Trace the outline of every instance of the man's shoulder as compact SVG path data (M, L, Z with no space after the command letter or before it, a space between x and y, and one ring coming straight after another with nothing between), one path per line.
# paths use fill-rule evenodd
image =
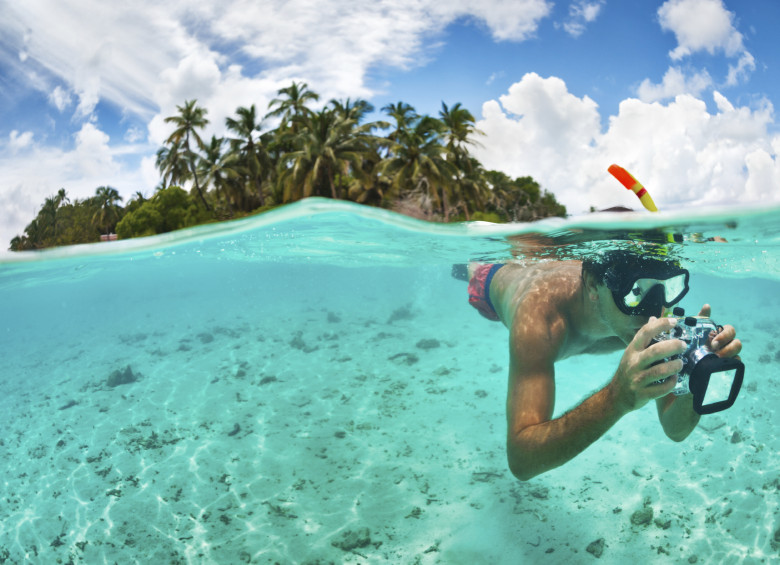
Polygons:
M540 314L554 315L562 310L581 286L581 280L580 269L576 266L561 261L557 262L544 263L523 269L515 269L509 273L512 280L508 283L514 287L515 298L519 304L526 308L532 308Z
M569 284L578 282L581 278L581 263L577 261L546 261L528 265L508 263L505 275L514 282L520 282L532 286L542 285L550 289L557 288L562 284Z
M530 337L535 335L547 340L565 341L568 332L571 304L581 283L576 267L560 262L551 262L533 267L531 272L517 273L518 278L515 286L513 328Z

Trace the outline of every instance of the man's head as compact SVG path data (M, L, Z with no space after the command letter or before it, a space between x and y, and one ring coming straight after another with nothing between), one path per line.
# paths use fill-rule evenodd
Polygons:
M678 262L672 259L621 249L608 251L585 259L582 264L583 276L589 275L597 284L602 284L611 291L615 304L620 311L631 316L660 316L664 308L678 303L688 291L689 272L681 267Z

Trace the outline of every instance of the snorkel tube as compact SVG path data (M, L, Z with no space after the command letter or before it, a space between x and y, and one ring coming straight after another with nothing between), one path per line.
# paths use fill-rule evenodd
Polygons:
M655 204L647 191L640 182L635 179L627 170L613 163L608 169L608 172L612 174L626 189L633 191L647 210L651 212L657 212L658 210Z

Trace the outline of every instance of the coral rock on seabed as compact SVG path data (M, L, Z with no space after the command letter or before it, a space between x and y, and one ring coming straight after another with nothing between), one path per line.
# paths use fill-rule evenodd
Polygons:
M647 506L642 509L637 511L632 514L630 520L633 525L640 526L646 526L650 524L653 518L653 511L652 507Z
M110 387L114 387L125 384L129 384L138 381L141 375L133 372L133 371L129 364L124 370L116 370L111 373L107 379L106 384Z
M422 339L416 343L416 347L424 350L428 350L440 347L440 342L436 339Z
M362 548L368 546L371 542L369 528L365 527L354 531L350 530L344 531L339 538L331 543L332 546L336 547L348 552L358 548Z
M602 555L604 550L605 544L605 538L601 538L589 544L586 549L587 552L595 556L593 557L600 558Z

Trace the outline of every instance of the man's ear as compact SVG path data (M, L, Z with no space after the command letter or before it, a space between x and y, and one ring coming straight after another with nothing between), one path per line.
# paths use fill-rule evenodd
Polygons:
M598 289L599 284L591 273L587 272L583 272L583 279L584 291L586 296L589 300L593 302L597 301L599 296Z

